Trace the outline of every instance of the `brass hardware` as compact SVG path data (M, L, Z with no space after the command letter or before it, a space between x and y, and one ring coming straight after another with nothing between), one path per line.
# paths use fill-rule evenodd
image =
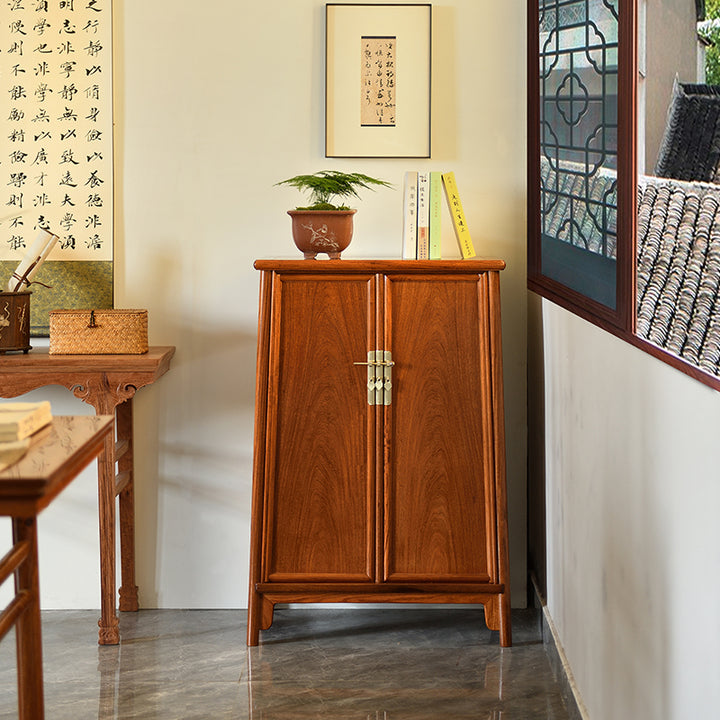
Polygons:
M368 351L368 359L364 362L354 362L353 365L362 365L367 366L367 379L368 405L391 405L392 367L394 363L391 358L391 352L378 350L376 351Z
M370 365L377 366L392 366L395 364L394 361L384 361L386 360L377 361L377 360L372 362L357 362L357 361L352 364L357 365L362 365L366 366ZM375 351L378 352L383 352L381 351ZM385 354L390 354L389 352Z
M383 366L382 391L382 403L386 406L391 405L392 396L391 392L392 388L392 368L394 364L392 360L391 352L385 350L383 354L383 360L379 363Z
M99 327L96 322L95 315L95 311L91 309L90 316L90 321L88 325L86 326L89 328L94 328Z

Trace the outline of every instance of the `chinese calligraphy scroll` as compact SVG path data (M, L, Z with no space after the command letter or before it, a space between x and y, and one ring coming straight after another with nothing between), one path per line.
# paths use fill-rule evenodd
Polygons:
M394 127L396 123L395 117L396 105L395 99L396 85L395 71L396 65L396 37L362 37L361 66L361 126L385 126Z
M31 319L33 334L47 334L49 310L64 307L112 307L113 215L112 73L112 0L5 0L8 7L0 21L0 129L3 139L0 157L0 279L3 283L11 274L41 228L60 236L57 244L36 278L39 284L32 286Z

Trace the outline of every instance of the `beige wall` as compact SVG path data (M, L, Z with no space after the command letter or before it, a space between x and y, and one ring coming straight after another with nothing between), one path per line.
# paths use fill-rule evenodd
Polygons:
M454 169L476 246L482 255L503 257L509 265L502 278L513 602L525 603L525 389L525 9L522 0L499 3L460 0L434 5L433 156L430 160L324 159L324 3L315 0L241 1L115 0L116 305L150 309L150 343L178 346L170 374L136 396L136 432L138 583L144 607L242 607L246 605L258 281L251 264L256 257L297 257L285 211L297 203L295 192L272 184L294 174L328 168L354 169L395 182L399 190L367 193L359 206L355 237L346 257L399 257L401 252L402 178L405 169ZM41 518L42 593L44 607L98 607L95 485L88 471ZM58 413L84 411L82 406L60 389L44 391ZM443 238L447 256L458 256L451 232ZM67 583L63 562L72 561L73 583Z
M591 719L646 720L712 717L720 701L720 664L718 598L720 594L720 523L716 520L720 499L720 395L715 391L545 300L540 324L531 335L542 338L541 358L533 363L533 375L542 376L545 388L543 417L530 416L531 435L545 426L547 529L547 605Z

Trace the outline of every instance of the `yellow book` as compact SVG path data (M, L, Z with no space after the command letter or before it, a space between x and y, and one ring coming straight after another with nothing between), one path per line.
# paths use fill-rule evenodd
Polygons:
M453 171L442 174L442 178L457 240L464 259L474 258L476 255L458 191L454 173Z
M51 422L52 418L50 401L42 401L36 403L18 402L0 403L0 442L8 442L22 440L28 437L38 430Z

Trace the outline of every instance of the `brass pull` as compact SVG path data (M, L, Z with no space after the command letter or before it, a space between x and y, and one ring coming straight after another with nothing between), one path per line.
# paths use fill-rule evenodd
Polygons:
M90 316L90 321L88 325L86 326L89 328L95 328L100 326L96 323L95 315L95 311L91 309Z
M367 379L368 405L391 405L392 373L391 367L395 364L392 360L390 352L378 350L379 351L369 351L367 361L359 361L352 363L355 365L367 366Z
M394 366L394 361L378 361L376 360L371 362L354 362L353 365L376 366Z

